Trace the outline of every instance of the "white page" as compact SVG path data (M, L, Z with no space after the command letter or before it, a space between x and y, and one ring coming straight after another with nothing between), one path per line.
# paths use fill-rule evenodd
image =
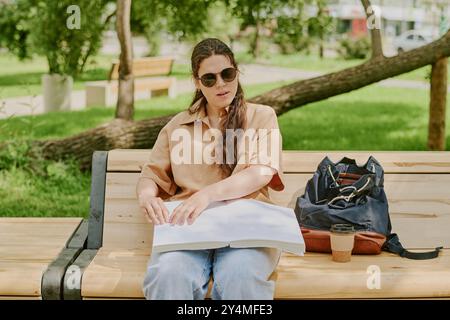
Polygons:
M293 210L288 208L282 207L251 199L240 199L212 203L191 225L173 226L169 224L155 225L153 248L154 252L161 252L174 250L201 249L210 249L224 247L230 244L234 247L276 247L295 254L303 255L305 248L304 241ZM175 207L179 205L181 201L165 202L170 217Z

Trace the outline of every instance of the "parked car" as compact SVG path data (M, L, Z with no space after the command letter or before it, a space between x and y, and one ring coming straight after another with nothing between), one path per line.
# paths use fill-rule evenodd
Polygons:
M393 40L393 44L394 48L396 48L398 53L414 49L427 44L433 41L432 35L416 30L409 30L400 35Z

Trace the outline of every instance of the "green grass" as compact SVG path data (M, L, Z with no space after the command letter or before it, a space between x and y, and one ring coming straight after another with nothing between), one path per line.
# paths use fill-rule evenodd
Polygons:
M90 173L86 173L80 172L76 166L60 162L53 162L45 166L45 172L41 175L19 168L12 168L8 170L0 170L0 216L52 217L50 216L67 217L88 217L89 207Z
M370 86L360 90L292 110L278 118L283 137L283 148L288 149L313 150L426 150L426 146L428 131L428 92L424 90L415 90ZM447 112L446 125L446 150L450 150L450 116ZM447 98L450 107L450 94Z
M42 57L35 57L30 60L20 61L15 57L9 54L3 53L0 56L0 66L2 66L0 70L0 98L6 98L20 96L37 95L42 94L41 79L42 75L46 74L48 70L47 61ZM118 58L114 56L99 55L91 58L88 62L85 68L85 72L80 77L74 81L74 90L85 90L85 81L91 81L106 80L108 76L111 66L113 60ZM172 75L180 79L184 79L189 77L189 66L175 63L172 69Z
M370 86L359 90L292 110L278 118L283 137L283 148L301 150L426 150L426 144L428 120L428 91ZM89 208L90 174L79 172L75 165L68 163L43 162L42 164L30 164L16 168L12 166L8 169L0 170L0 216L74 216L87 217ZM20 141L27 138L44 139L66 137L96 126L112 119L114 114L114 108L98 108L67 112L56 112L43 115L20 117L0 121L0 142L7 140ZM173 100L162 97L136 103L136 120L170 114L186 109L192 96L186 93ZM281 82L245 87L247 98L279 86ZM5 151L7 161L27 163L21 154L20 148ZM447 142L446 149L450 151L450 113L447 113ZM0 154L0 169L2 158Z

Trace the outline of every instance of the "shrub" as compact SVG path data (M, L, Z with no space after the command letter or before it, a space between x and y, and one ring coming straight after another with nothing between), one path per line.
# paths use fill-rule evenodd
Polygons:
M302 22L299 18L283 17L279 17L277 20L277 27L274 31L273 37L272 38L275 44L277 44L280 49L282 54L290 54L303 51L304 50L308 51L312 41L308 34L302 30Z
M340 40L339 46L337 50L339 55L345 59L364 59L368 56L370 49L370 40L366 37L362 37L355 39L345 37Z
M8 170L12 168L25 167L29 165L29 158L27 155L30 149L30 146L28 142L24 140L14 140L6 143L0 146L0 170Z

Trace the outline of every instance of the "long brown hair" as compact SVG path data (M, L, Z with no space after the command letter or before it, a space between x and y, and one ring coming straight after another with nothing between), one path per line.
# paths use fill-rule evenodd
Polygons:
M246 123L246 104L243 91L240 83L238 81L238 86L236 94L228 109L228 116L221 124L221 129L223 137L223 162L220 166L226 175L230 175L237 163L238 149L238 143L233 143L233 150L227 150L226 135L226 129L232 129L234 133L236 129L245 129ZM213 55L223 55L229 58L230 61L234 68L238 69L238 66L234 58L234 54L228 46L220 40L215 38L207 38L198 43L193 50L191 58L192 75L196 80L198 77L198 72L201 62L205 59ZM188 110L191 115L196 112L201 108L206 108L206 104L207 102L201 90L197 89L193 99ZM226 162L228 152L233 152L234 158L234 163L228 163ZM200 99L203 100L194 108L191 107Z

